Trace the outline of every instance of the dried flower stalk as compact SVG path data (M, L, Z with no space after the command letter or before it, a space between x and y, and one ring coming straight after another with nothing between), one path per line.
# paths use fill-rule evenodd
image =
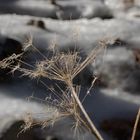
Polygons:
M16 69L24 74L21 76L28 76L31 78L38 78L43 77L47 78L51 80L57 80L63 82L67 87L66 91L60 88L62 95L58 94L55 90L51 89L52 92L56 95L58 99L56 101L52 98L46 98L47 102L52 104L58 108L60 108L59 109L61 113L56 117L72 116L76 120L75 127L83 125L98 137L99 140L103 140L103 139L88 115L81 102L75 88L73 84L73 79L87 66L92 62L93 62L97 54L98 54L106 47L104 43L102 43L100 47L97 47L93 50L91 52L87 57L86 59L82 61L81 57L79 56L77 52L62 53L58 52L54 54L51 58L42 57L45 59L38 62L36 62L35 66L31 66L33 68L31 69L21 67L21 63L29 66L31 65L22 61L20 57L24 54L24 53L17 55L13 54L13 55L1 61L0 60L0 64L1 68L11 68L12 74ZM29 40L29 45L28 42L24 48L26 48L26 51L29 46L34 48L38 51L40 55L42 55L39 51L38 49L33 46L32 41ZM81 117L81 113L82 113L86 121L85 123ZM13 63L15 59L18 63L19 64L15 66ZM52 122L52 120L47 121L44 122L49 123L47 122ZM40 82L44 84L45 85L42 81Z

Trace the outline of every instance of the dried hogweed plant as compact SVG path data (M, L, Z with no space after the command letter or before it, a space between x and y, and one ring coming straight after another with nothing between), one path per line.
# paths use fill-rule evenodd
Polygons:
M14 54L11 56L0 61L0 66L2 69L7 68L11 69L12 74L13 73L17 70L21 72L23 76L28 76L33 79L40 79L40 82L47 87L47 86L41 79L41 77L46 78L50 80L60 81L61 82L66 86L65 90L58 86L60 94L55 89L51 88L48 89L58 98L56 99L55 99L51 97L46 97L45 101L52 105L57 107L57 113L55 113L54 117L51 117L51 119L48 119L42 122L42 125L45 126L51 123L53 123L57 120L62 117L71 116L74 118L75 122L73 127L75 130L81 126L85 126L88 130L96 135L99 140L103 140L102 136L100 134L84 108L79 98L80 90L79 86L74 85L73 83L73 79L84 69L92 62L96 59L95 58L106 46L104 42L101 43L100 47L98 47L94 48L91 52L84 60L80 57L78 52L70 52L66 53L57 51L53 52L52 56L48 58L41 53L36 47L34 47L32 39L28 39L24 46L23 47L23 53L19 54L18 55ZM30 48L32 48L36 50L43 58L43 60L40 60L36 62L34 66L31 65L23 61L22 58L26 52ZM31 120L31 116L30 115L30 119L26 119L27 128L28 128L34 124L30 123L34 121L29 121L29 124L27 120ZM30 69L27 67L23 67L22 64L23 64L28 66L32 68Z

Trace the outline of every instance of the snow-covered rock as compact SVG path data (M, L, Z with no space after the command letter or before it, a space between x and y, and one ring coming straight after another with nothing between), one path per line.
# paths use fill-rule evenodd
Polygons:
M80 0L74 1L58 0L57 5L49 3L49 1L37 0L18 0L13 1L7 0L0 3L1 13L12 13L34 15L32 16L23 16L14 14L0 15L0 57L3 58L10 55L12 53L18 53L23 49L21 44L23 44L28 36L33 35L33 45L39 49L43 54L48 54L50 49L54 44L62 51L76 47L83 52L82 55L84 57L89 54L91 50L97 46L101 40L105 40L108 47L106 53L102 56L97 57L96 62L89 67L89 71L101 75L101 81L105 86L104 90L100 85L98 90L91 89L91 93L84 102L84 106L100 131L105 140L112 140L111 136L102 131L100 128L101 123L105 120L116 118L130 119L135 117L140 104L139 99L140 99L139 92L139 79L140 75L139 68L140 57L138 52L140 44L140 21L138 16L133 15L138 14L138 6L129 8L124 10L123 4L120 0L108 1L110 0L102 1L95 0L91 1ZM14 78L12 78L8 75L11 80L5 81L0 80L0 100L1 104L0 111L0 119L4 123L0 123L0 133L10 128L14 122L21 120L24 113L28 112L38 113L44 113L44 105L39 103L38 100L33 102L33 101L28 102L24 99L32 95L38 98L43 99L50 94L45 88L36 81L25 78L18 78L16 74ZM65 139L71 139L72 133L70 127L71 120L68 118L55 124L53 128L45 131L48 137L55 136ZM25 60L29 63L35 58L35 54L28 52ZM87 132L80 136L80 140L83 137L88 140L96 138ZM80 80L84 83L88 78L88 73L84 73L84 76ZM81 91L81 96L85 96L87 85L84 86ZM73 20L67 21L72 13L73 16L71 18L80 20ZM17 42L20 51L17 51L17 47L13 42ZM103 19L108 17L112 15L113 19ZM55 20L58 18L66 20ZM61 132L58 127L63 128ZM119 8L119 14L116 13ZM43 118L48 115L44 114ZM48 18L40 18L42 17L50 17Z

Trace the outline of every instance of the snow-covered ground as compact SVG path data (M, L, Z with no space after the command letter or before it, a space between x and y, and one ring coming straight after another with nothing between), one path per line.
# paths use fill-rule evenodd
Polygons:
M91 91L90 95L86 99L83 104L95 124L103 136L105 140L114 140L115 138L110 134L102 130L101 125L103 121L107 120L116 119L133 120L136 116L140 103L140 87L139 89L140 77L140 1L136 0L134 4L130 2L124 3L120 0L74 0L69 1L65 0L57 0L57 4L52 4L47 0L8 0L4 1L0 1L0 59L7 56L11 53L20 51L21 47L19 45L24 43L26 37L32 35L33 37L33 45L37 48L44 54L48 54L48 50L54 42L61 51L76 47L82 51L84 55L88 55L92 49L99 45L100 41L105 40L108 47L106 50L103 50L102 56L97 57L94 63L90 65L89 69L90 73L94 73L98 75L99 79ZM39 101L27 101L27 97L34 95L36 97L43 99L50 93L41 85L37 81L15 75L15 77L8 75L6 71L0 71L0 132L6 131L11 125L15 121L21 120L24 115L28 112L39 113L46 113L43 108L50 108ZM71 120L67 119L57 123L54 127L49 130L47 135L55 135L64 139L72 139L72 133L69 126L66 122L71 122ZM84 138L85 140L95 139L94 136L86 132L86 133L80 135L80 139ZM84 84L88 83L88 80L93 76L88 73L85 73L81 80ZM35 55L29 53L25 59L29 64L34 59ZM83 86L81 92L82 97L86 92L87 85ZM58 130L60 126L63 130Z

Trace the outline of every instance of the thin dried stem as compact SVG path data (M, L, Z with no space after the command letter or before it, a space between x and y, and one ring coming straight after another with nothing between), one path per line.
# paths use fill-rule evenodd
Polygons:
M99 47L97 47L91 51L91 52L85 60L76 68L72 76L73 78L79 73L87 66L92 62L94 62L92 61L96 58L97 54L98 54L106 47L103 45Z
M135 140L135 138L137 127L139 122L140 116L140 108L139 108L136 118L134 126L132 135L131 140Z
M91 84L91 85L87 91L87 92L83 99L82 100L82 104L84 102L86 98L90 93L91 90L95 83L98 78L96 77L95 76Z
M74 88L72 84L73 83L69 81L67 84L69 87L71 91L73 96L75 97L73 98L77 101L76 102L78 105L80 109L88 123L91 129L91 132L94 133L95 133L95 134L98 138L99 140L103 140L103 139L99 132L96 128L92 121L91 120L89 116L81 103L81 102L78 97L76 92L75 92Z

